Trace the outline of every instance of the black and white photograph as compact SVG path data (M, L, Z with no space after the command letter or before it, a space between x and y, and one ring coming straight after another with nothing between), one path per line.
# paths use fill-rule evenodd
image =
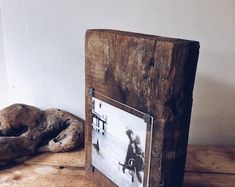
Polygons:
M147 124L144 119L127 112L107 103L96 98L92 97L92 164L94 168L98 170L111 180L117 185L123 187L140 187L144 186L144 178L149 176L143 171L148 171L145 159L147 154L145 150L146 146L147 136Z

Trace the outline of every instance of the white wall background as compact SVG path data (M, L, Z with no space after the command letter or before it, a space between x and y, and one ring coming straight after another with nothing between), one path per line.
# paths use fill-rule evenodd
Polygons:
M3 39L2 27L1 16L1 9L0 12L0 109L8 104L8 87L7 76L5 60L4 46Z
M74 113L84 118L84 87L85 83L84 76L84 36L86 28L107 28L139 32L181 38L198 40L201 44L200 56L194 93L194 102L190 134L190 143L215 144L235 144L235 138L235 59L235 0L229 0L143 0L89 0L85 1L79 0L1 0L2 32L0 28L0 86L1 90L0 101L0 107L15 102L22 102L44 108L53 107L59 107ZM3 92L9 87L9 95Z

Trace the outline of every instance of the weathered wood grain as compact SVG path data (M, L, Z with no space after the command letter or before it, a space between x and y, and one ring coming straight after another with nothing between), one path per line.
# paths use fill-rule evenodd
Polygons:
M199 50L199 43L191 41L159 37L133 33L108 30L88 30L86 33L86 128L86 145L87 169L91 163L91 99L88 95L89 88L92 87L98 92L146 113L150 113L154 118L153 135L151 155L150 180L150 186L156 187L161 186L167 187L178 186L182 184L187 146L188 134L192 102L192 94ZM88 168L88 173L102 185L111 186L115 186L112 182L103 176L97 171L91 173Z
M61 169L59 167L43 165L21 165L14 168L8 169L9 170L0 171L0 183L1 187L46 187L50 186L53 187L98 187L98 184L97 184L87 177L86 177L84 169L78 169L69 167ZM186 171L185 175L185 179L183 187L233 187L235 183L235 175L221 174L199 173L192 172L188 173Z
M186 172L199 172L216 173L235 174L235 146L225 146L227 147L221 146L212 146L194 145L190 145L188 149L186 167Z
M189 145L188 147L185 172L216 173L221 174L219 173L230 174L235 174L235 146L219 146L197 145ZM82 148L77 150L69 152L59 153L45 153L41 154L31 157L29 157L22 162L28 165L46 165L55 166L74 167L85 168L85 149Z
M235 175L225 174L204 173L198 173L194 172L190 173L186 172L185 174L185 178L184 182L183 187L233 187L235 183Z
M85 153L84 149L78 149L80 150L75 150L71 152L57 153L45 153L29 158L24 161L25 164L30 165L45 165L56 166L69 167L73 167L84 168L85 166Z
M40 110L40 109L35 107L23 104L14 104L1 110L0 111L0 164L7 162L20 157L34 154L40 152L62 152L69 151L79 146L82 146L84 142L84 127L83 120L76 116L68 112L57 109Z
M79 150L74 152L57 154L55 153L48 153L40 155L26 161L26 164L22 164L5 170L0 170L0 186L3 187L13 187L11 186L22 187L34 186L37 187L52 186L58 187L62 186L67 187L82 187L86 186L91 187L95 187L99 186L88 177L86 177L84 168L85 166L85 160L84 156L85 150ZM185 179L183 187L232 187L235 183L235 174L226 172L235 170L234 163L235 162L234 155L235 146L227 146L221 147L213 146L189 145L187 159L186 170L191 169L185 172ZM226 166L226 170L219 170L215 167L211 167L210 171L204 171L208 166L207 162L211 163L212 159L219 167ZM216 156L218 152L225 153L223 156ZM231 166L226 165L229 159L231 162ZM198 154L196 160L193 154L194 152ZM213 157L210 155L216 155ZM79 167L83 165L83 168ZM76 167L76 163L77 165L79 168ZM222 173L224 171L227 173Z
M84 169L71 168L61 168L53 166L41 165L23 165L23 164L16 167L9 169L8 169L1 171L0 169L0 186L3 187L49 187L47 186L54 187L95 187L96 185L91 181L86 178Z

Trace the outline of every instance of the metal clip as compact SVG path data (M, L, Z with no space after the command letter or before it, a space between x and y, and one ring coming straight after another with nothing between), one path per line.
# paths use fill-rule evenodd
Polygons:
M89 167L92 172L96 171L95 170L95 168L91 163Z
M89 90L89 95L92 97L94 97L94 94L95 90L92 86Z
M144 120L147 124L147 131L150 131L151 129L151 120L152 118L150 114L146 113L145 113L143 117Z

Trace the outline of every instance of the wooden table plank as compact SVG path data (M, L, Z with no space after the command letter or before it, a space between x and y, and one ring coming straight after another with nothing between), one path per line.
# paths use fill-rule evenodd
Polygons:
M77 169L71 167L60 169L59 167L42 165L26 165L22 164L13 168L1 171L0 172L0 186L3 187L45 187L63 187L61 186L70 187L97 187L97 185L90 180L91 179L86 178L84 169ZM235 175L221 174L199 173L192 173L190 172L185 174L185 181L183 187L232 187L235 183Z
M47 187L63 187L61 186L70 187L94 187L98 186L85 176L85 172L84 168L85 164L85 154L84 150L76 150L78 151L67 153L50 153L39 155L28 160L24 163L8 169L0 170L0 187ZM190 145L188 151L187 163L185 177L184 187L232 187L235 183L235 176L234 171L235 167L234 162L235 162L234 153L235 147L230 146L226 147L208 146L198 146Z
M202 172L219 173L226 173L235 174L235 146L215 146L195 145L191 145L188 147L188 151L186 165L186 171Z
M235 146L225 146L227 147L220 146L216 146L194 145L189 145L188 150L186 165L186 171L204 172L227 173L235 174ZM64 153L45 153L31 158L25 161L26 164L39 164L57 166L85 167L85 151L82 149L76 151Z
M62 166L67 167L65 166L72 167L85 167L85 153L84 149L80 149L75 151L62 153L44 153L34 157L32 157L24 161L25 164L36 164L45 165L58 166Z
M231 187L235 186L235 175L231 174L224 174L208 173L204 173L186 172L185 175L184 183L183 187Z
M54 187L85 187L83 186L90 187L95 187L96 185L91 181L86 178L84 169L65 168L61 169L59 167L42 165L26 165L22 164L13 168L0 171L0 186L3 187L49 187L47 186Z

